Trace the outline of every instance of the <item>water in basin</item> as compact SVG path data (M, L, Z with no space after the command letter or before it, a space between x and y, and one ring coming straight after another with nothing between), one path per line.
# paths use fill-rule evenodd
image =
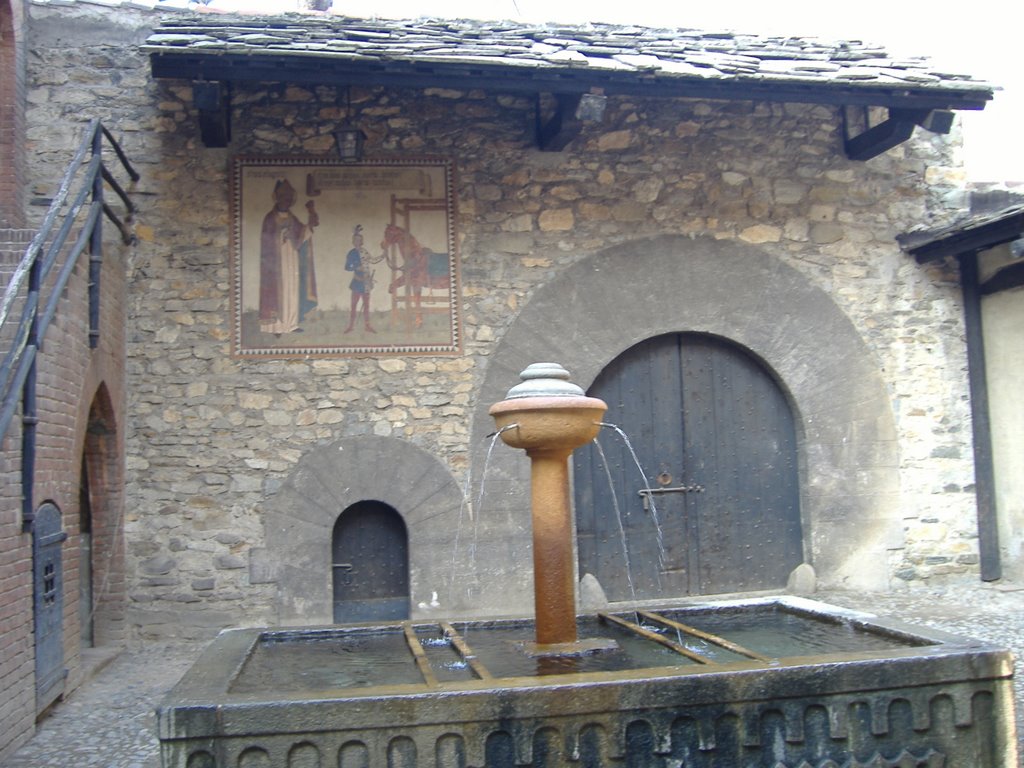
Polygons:
M231 685L231 693L290 692L423 684L424 679L400 625L341 631L298 632L264 632ZM452 624L482 665L493 678L539 677L573 673L612 672L663 667L700 667L748 662L750 658L704 638L645 619L639 625L706 659L706 665L595 615L577 619L579 637L613 639L614 649L578 655L535 656L527 652L534 632L531 622L518 620ZM771 606L739 611L661 610L657 615L732 642L769 659L840 653L882 651L922 644L917 640L862 629L851 623L805 616ZM414 634L440 684L476 680L477 676L439 624L418 624ZM628 612L618 615L631 622L641 617Z

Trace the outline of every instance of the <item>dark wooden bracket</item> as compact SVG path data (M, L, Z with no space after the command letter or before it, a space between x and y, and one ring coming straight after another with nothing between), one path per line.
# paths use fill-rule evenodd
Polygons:
M1021 287L1024 283L1024 262L1019 261L1004 267L983 283L980 288L982 295L989 295Z
M950 132L954 113L944 110L910 109L890 108L886 119L873 126L869 126L867 108L862 108L861 133L851 137L851 107L842 107L842 115L844 134L844 149L848 159L865 161L881 154L909 139L918 125L934 133L946 134Z
M543 151L562 151L582 130L582 122L577 116L577 110L583 94L554 94L554 106L550 114L546 114L544 99L541 93L536 96L536 139L538 148Z
M211 148L227 147L231 137L230 114L230 90L228 84L221 81L192 81L194 103L199 112L200 133L204 146Z
M603 119L607 104L607 99L602 88L596 87L585 93L549 94L538 93L536 99L536 126L537 146L544 151L561 151L581 132L584 123L600 123Z

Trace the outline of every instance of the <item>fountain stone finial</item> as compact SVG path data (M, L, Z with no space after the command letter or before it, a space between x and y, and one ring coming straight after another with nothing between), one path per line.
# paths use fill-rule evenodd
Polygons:
M558 363L532 363L520 373L521 382L510 389L506 395L506 399L514 399L543 396L574 397L585 396L584 390L571 382L569 372Z
M502 440L509 446L524 449L531 460L531 493L536 624L536 642L539 647L568 648L578 643L575 613L575 584L568 465L568 459L573 450L596 438L607 405L599 399L587 397L582 389L569 381L569 374L561 365L554 363L534 363L521 372L522 382L510 389L506 399L493 405L489 412L494 418Z

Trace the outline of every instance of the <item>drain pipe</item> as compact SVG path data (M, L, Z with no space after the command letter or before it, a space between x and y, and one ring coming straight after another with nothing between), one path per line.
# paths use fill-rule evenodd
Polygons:
M964 308L965 330L972 422L975 484L981 577L982 581L995 581L1002 577L995 492L995 477L992 450L992 436L985 362L978 252L973 250L958 254Z

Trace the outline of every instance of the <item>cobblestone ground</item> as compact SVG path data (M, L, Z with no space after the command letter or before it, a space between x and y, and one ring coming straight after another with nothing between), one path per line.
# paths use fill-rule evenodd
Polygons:
M159 768L154 711L161 698L174 685L203 648L201 644L150 644L123 651L117 658L63 702L40 725L34 738L1 764L0 768ZM953 596L941 591L883 595L842 592L819 593L813 597L820 601L984 640L1013 650L1018 660L1024 653L1024 591L979 587ZM1016 684L1018 742L1024 730L1024 679L1018 661Z
M201 644L160 644L154 643L126 650L55 708L52 714L40 723L36 735L10 758L0 764L0 768L159 768L160 764L156 734L155 708L163 696L180 678L203 648Z

